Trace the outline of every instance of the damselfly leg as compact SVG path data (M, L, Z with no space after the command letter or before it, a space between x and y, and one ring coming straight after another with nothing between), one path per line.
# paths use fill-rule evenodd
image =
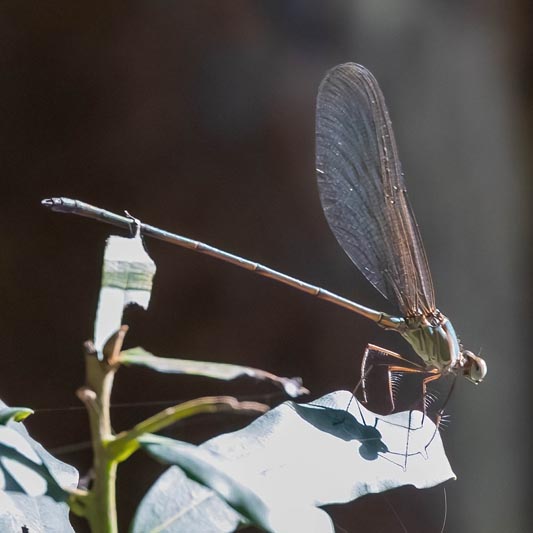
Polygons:
M376 395L381 401L380 411L384 414L388 414L408 410L409 416L407 425L403 423L397 424L389 417L378 419L389 425L396 425L405 432L405 450L396 452L389 450L392 455L400 455L404 456L403 468L407 468L407 460L409 456L418 454L427 455L427 449L433 440L443 416L443 407L436 414L436 429L428 438L427 443L417 442L414 453L410 447L412 434L423 427L428 408L435 398L428 390L428 384L442 377L442 373L437 369L430 369L407 359L396 353L374 345L370 344L366 348L361 367L361 377L353 392L352 399L361 389L362 403L367 406L373 403L370 391L375 388L379 389L380 394ZM399 392L408 389L407 385L411 385L407 403L403 397L399 402ZM376 387L369 386L372 376L377 377ZM381 394L384 388L387 394ZM377 418L373 427L377 427ZM364 424L364 418L359 407ZM399 435L400 441L404 439Z
M401 384L405 381L410 381L418 390L414 390L414 400L409 403L408 408L418 410L425 414L428 403L426 399L428 396L427 385L441 377L442 373L436 369L429 369L407 359L396 353L374 345L368 344L362 361L360 386L362 393L362 400L364 404L369 404L371 399L369 381L372 374L379 374L382 379L380 384L386 388L385 400L388 404L380 407L384 413L393 413L398 411L398 396ZM380 394L381 399L384 396Z

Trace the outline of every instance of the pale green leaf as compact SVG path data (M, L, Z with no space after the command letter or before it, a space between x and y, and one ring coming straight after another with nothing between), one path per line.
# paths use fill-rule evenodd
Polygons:
M7 408L8 407L0 409L0 425L4 425L11 421L20 422L35 412L31 409L22 407L13 407Z
M106 341L122 326L122 317L124 308L132 303L147 309L150 299L153 280L156 270L155 264L145 250L140 233L133 238L125 238L117 236L112 236L107 240L102 270L102 279L94 330L94 342L99 358L102 358L102 351Z
M294 397L310 393L303 385L300 378L292 378L280 377L266 371L245 366L222 363L209 362L163 357L156 356L140 347L136 347L121 352L119 359L121 363L128 365L143 366L159 372L202 376L222 380L232 380L244 376L273 383L283 388L289 396Z
M445 455L439 433L431 420L418 412L408 412L387 416L376 416L350 397L351 393L340 391L305 405L287 402L257 419L244 429L212 439L198 448L168 439L147 439L141 443L152 454L165 462L179 466L189 477L212 490L211 498L204 495L198 500L196 486L188 483L174 466L153 485L140 507L132 527L132 532L157 531L164 524L166 533L201 533L203 529L196 529L191 517L230 505L234 510L234 525L243 517L268 531L276 532L309 531L320 532L333 531L330 520L320 506L347 502L367 494L381 492L404 485L427 488L455 477ZM184 491L188 494L189 506L176 514L175 501L181 499ZM150 511L156 501L162 514L158 516ZM163 510L168 506L174 510L174 515ZM222 528L209 530L215 532L229 531ZM209 498L209 507L203 503Z
M2 533L21 532L24 525L31 533L73 532L68 519L69 509L65 501L68 496L68 489L77 487L78 473L74 468L58 460L48 453L41 445L31 438L22 423L11 421L0 426L0 529ZM9 408L0 400L0 412L8 412ZM26 411L17 409L21 414Z

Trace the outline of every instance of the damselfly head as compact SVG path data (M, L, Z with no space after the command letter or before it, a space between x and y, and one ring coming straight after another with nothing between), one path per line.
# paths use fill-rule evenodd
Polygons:
M463 370L463 372L466 378L467 379L475 384L481 383L485 377L487 373L487 366L486 362L482 358L467 350L463 350L462 354L465 359Z

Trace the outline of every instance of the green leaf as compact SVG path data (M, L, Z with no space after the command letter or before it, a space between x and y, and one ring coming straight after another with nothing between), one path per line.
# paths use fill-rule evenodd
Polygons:
M266 505L253 491L242 485L225 472L223 465L217 463L209 453L194 445L155 435L149 435L139 439L142 447L158 460L167 464L177 464L185 471L190 478L204 485L215 489L232 508L239 511L253 523L261 524L265 522L268 510Z
M4 408L0 409L0 425L4 425L11 421L20 422L35 412L32 409L20 407L12 407L10 408Z
M158 480L156 484L147 492L136 512L130 531L134 533L148 533L163 532L168 533L191 532L228 533L234 531L245 519L237 513L221 498L217 496L215 492L203 485L191 479L178 467L170 467Z
M78 473L74 468L54 458L38 443L31 438L22 424L11 421L0 426L0 532L21 532L24 525L31 533L50 531L59 531L64 532L73 531L68 519L69 509L65 501L68 496L67 489L77 487ZM11 411L0 400L0 412Z
M132 529L134 533L162 531L169 533L185 532L200 533L207 529L195 528L195 516L222 508L222 504L229 504L234 510L234 525L242 517L268 531L280 532L307 531L333 531L329 517L318 507L335 503L344 503L370 493L380 492L404 485L427 488L455 477L444 453L440 436L433 422L419 412L399 413L385 417L373 414L352 398L350 393L341 391L307 404L288 402L265 414L240 431L219 436L196 448L169 439L157 438L143 440L142 445L161 460L177 466L191 479L213 491L208 507L204 505L205 495L199 495L196 486L188 483L176 467L169 469L152 487L138 509ZM177 502L183 501L183 493L188 493L189 506L180 509ZM154 505L158 506L158 513L153 512ZM229 531L221 528L208 531Z
M161 357L156 356L141 347L137 347L120 352L119 361L126 365L143 366L162 373L171 373L201 376L228 381L244 376L271 382L283 388L289 396L294 397L310 393L303 385L300 378L293 378L279 377L266 371L250 367L230 364Z
M141 445L154 457L165 463L178 465L192 480L208 487L220 497L218 501L224 501L231 506L236 513L243 516L247 522L257 525L267 531L282 533L291 533L295 531L313 531L317 533L334 533L333 525L325 512L305 504L295 503L284 497L272 498L271 494L259 492L257 486L253 488L240 482L238 476L231 464L203 449L190 444L153 435L140 439ZM177 521L178 516L171 517L171 524L167 518L164 524L164 531L202 531L197 524L185 524ZM144 524L143 528L149 525L149 531L161 531L161 516L155 518L159 525ZM135 518L133 531L139 533L147 530L139 528L139 519ZM139 513L146 512L147 503L142 503ZM220 509L220 502L216 507L212 505L209 510ZM195 500L199 502L199 494L195 491ZM213 533L220 530L218 524L216 529L210 529ZM186 492L191 493L192 486L188 486ZM179 528L169 530L170 525ZM204 498L212 497L207 493Z

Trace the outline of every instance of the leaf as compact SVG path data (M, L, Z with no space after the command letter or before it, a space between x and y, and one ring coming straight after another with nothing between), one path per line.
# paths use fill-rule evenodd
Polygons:
M433 422L419 412L407 412L383 417L373 414L352 398L350 393L341 390L306 405L288 402L265 414L240 431L216 437L197 448L161 437L144 440L143 446L159 459L179 466L189 477L211 489L213 500L209 505L214 508L226 501L235 511L235 523L241 515L266 530L276 532L309 531L320 532L333 531L329 516L317 507L335 503L344 503L370 493L382 492L406 484L425 489L455 477L444 453L440 436ZM133 524L132 532L155 531L164 523L166 532L201 532L190 518L196 513L210 511L192 505L180 514L165 513L158 517L149 511L156 501L163 511L187 490L191 502L195 502L196 487L185 480L173 466L154 484L141 504ZM143 518L142 527L137 527L137 521Z
M301 378L293 378L279 377L266 371L250 367L237 365L181 359L161 357L156 356L140 347L136 347L120 352L119 361L127 365L143 366L162 373L171 373L201 376L222 380L232 380L242 376L246 376L261 380L269 381L283 388L289 396L294 397L309 393L308 389L302 386Z
M246 521L259 526L268 531L287 533L297 530L322 532L326 533L334 531L331 521L324 512L306 504L296 503L296 505L285 498L273 498L258 491L256 487L252 488L241 483L230 465L207 451L193 445L153 435L142 438L140 443L149 453L163 462L178 465L191 479L211 488L218 494L220 502L226 502L240 515L244 516ZM176 523L176 517L171 517L174 526L178 526L177 531L203 531L190 524ZM168 519L165 524L165 531L168 531ZM157 527L149 530L157 531ZM157 517L160 524L161 517ZM220 531L217 529L209 531ZM313 529L308 528L312 525Z
M107 242L103 262L101 288L97 310L94 331L94 343L99 359L103 358L102 352L106 341L121 327L123 311L125 307L131 304L136 304L147 310L150 299L153 279L157 267L144 248L140 232L133 238L125 238L117 236L110 236Z
M32 533L51 532L73 532L68 519L69 509L65 501L68 496L67 490L77 486L78 476L76 469L56 459L38 443L30 437L27 431L21 423L11 421L4 425L0 425L0 532L14 532L21 533L23 525ZM0 400L0 413L11 411ZM19 412L24 411L17 408Z
M28 408L19 407L15 407L9 408L0 408L0 425L4 425L11 421L20 422L35 412Z
M160 531L165 533L186 532L197 532L228 533L234 531L244 519L237 513L221 498L205 486L187 477L185 473L177 467L171 467L163 474L145 496L135 515L130 531L134 533L143 533Z

